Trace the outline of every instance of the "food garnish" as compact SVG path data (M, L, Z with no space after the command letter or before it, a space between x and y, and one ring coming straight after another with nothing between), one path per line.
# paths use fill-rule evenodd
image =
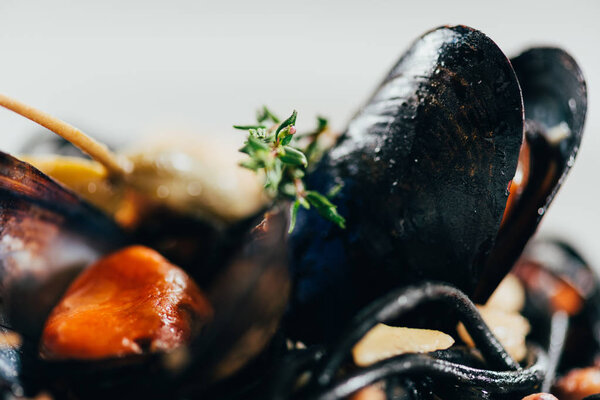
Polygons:
M317 127L314 131L307 134L297 134L295 126L298 112L294 110L290 116L282 122L266 107L257 113L257 125L234 125L235 129L248 131L248 137L240 151L248 155L250 159L242 161L239 165L251 170L264 173L265 179L265 189L270 197L274 199L288 199L293 200L290 211L290 222L289 233L293 231L300 206L306 209L314 207L321 216L343 229L346 223L345 218L338 213L337 208L331 200L340 189L330 191L327 195L306 188L304 180L306 169L310 167L309 163L317 161L319 152L318 143L319 136L327 130L328 122L324 117L317 117ZM293 140L304 139L308 142L304 150L292 145Z

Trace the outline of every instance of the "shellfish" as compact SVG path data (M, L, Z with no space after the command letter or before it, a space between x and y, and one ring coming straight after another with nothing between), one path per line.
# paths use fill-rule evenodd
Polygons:
M294 291L287 319L291 332L308 341L334 336L360 307L392 288L431 279L451 283L483 303L510 269L536 227L543 213L573 162L581 136L587 101L585 83L577 64L564 51L556 49L533 49L516 58L513 65L492 40L479 31L463 26L437 28L420 37L400 59L367 103L350 122L346 131L308 177L309 185L325 193L335 184L344 184L336 200L341 214L348 219L348 229L343 231L305 212L299 217L296 231L292 236ZM509 193L507 189L515 174L524 132L530 151L530 179L500 228ZM569 128L560 136L551 128L556 127Z
M40 360L37 355L37 344L41 329L50 311L79 271L106 253L132 242L136 238L127 234L110 218L30 165L6 154L0 153L0 264L2 275L0 294L3 306L1 312L2 324L24 337L21 351L0 353L7 370L2 372L15 395L34 394L42 388L56 394L78 397L127 396L142 391L155 398L170 392L175 381L184 390L190 390L184 377L193 377L192 382L203 387L209 382L232 374L258 353L273 335L287 299L288 283L285 237L287 226L287 212L275 208L263 217L262 213L239 225L236 243L218 247L225 253L212 258L221 260L222 264L211 280L201 282L215 311L215 318L189 346L163 353L137 355L97 360Z

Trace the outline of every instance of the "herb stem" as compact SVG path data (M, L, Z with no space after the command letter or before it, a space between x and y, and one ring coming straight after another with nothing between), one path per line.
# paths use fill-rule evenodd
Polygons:
M290 116L282 122L264 106L257 114L257 125L234 125L234 128L248 130L248 137L240 151L248 155L251 159L243 161L240 165L244 167L255 171L264 170L265 180L265 190L274 199L295 199L290 209L290 232L294 229L297 212L301 206L308 210L312 207L323 217L341 228L345 228L345 219L337 213L336 207L328 198L315 191L307 190L303 180L310 161L313 161L319 135L327 128L327 120L319 116L317 129L308 135L302 136L310 138L308 148L302 150L292 145L292 140L297 140L296 127L297 112L294 110ZM264 123L271 120L274 124L267 128Z

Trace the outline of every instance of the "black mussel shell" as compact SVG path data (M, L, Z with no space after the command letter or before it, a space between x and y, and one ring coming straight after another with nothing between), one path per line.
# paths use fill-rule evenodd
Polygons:
M233 249L234 255L218 275L208 291L208 296L215 309L215 318L202 337L190 346L192 357L191 373L202 372L186 390L191 392L201 377L210 382L230 376L258 354L269 342L278 329L280 319L288 302L290 286L288 266L287 234L289 213L287 207L282 205L275 208L260 217L257 224L245 237L238 249Z
M478 282L485 258L494 243L508 196L507 187L515 172L522 139L523 111L519 85L509 61L493 41L479 31L463 26L437 28L417 40L393 68L373 96L351 121L346 132L308 178L308 186L324 192L340 182L344 186L335 201L348 223L347 230L342 230L307 213L300 215L295 234L291 237L295 286L289 318L290 334L306 338L315 338L324 333L338 331L355 310L388 289L427 279L449 282L469 294Z
M234 373L262 351L274 333L287 302L289 287L286 240L287 236L288 212L280 207L259 214L228 229L201 249L212 249L222 255L207 254L207 266L222 261L220 271L211 271L209 280L201 282L215 311L215 318L189 346L166 354L151 354L93 361L45 361L38 358L38 343L43 325L49 313L72 281L82 269L104 255L138 239L124 234L114 221L59 184L30 165L4 153L0 153L0 324L22 335L23 343L20 349L9 348L0 353L0 389L9 389L16 395L33 395L40 390L47 390L59 397L81 398L132 397L163 398L184 392L194 396L214 382ZM197 225L179 222L176 226L190 229ZM191 275L203 276L201 272L187 270ZM173 248L173 255L186 253ZM229 240L232 235L237 238L235 245Z
M174 264L185 270L203 288L210 287L223 268L223 265L227 265L247 235L257 224L257 219L261 220L264 210L256 214L228 225L216 223L198 218L192 218L188 215L161 206L153 208L147 217L143 218L130 232L132 241L154 249Z
M474 295L476 301L484 303L505 275L513 266L529 239L535 232L539 223L574 163L581 141L587 108L587 92L586 85L582 72L573 58L563 50L555 48L532 48L511 60L521 86L524 101L526 122L525 127L525 138L529 153L529 177L524 190L507 216L499 232L493 252L487 259L485 269Z
M114 221L30 165L0 151L0 294L3 323L30 337L37 337L47 316L72 279L86 266L102 256L126 243L124 234Z
M587 108L587 90L582 71L574 59L562 49L547 47L529 49L511 60L522 90L525 109L525 118L540 123L546 131L566 122L571 134L561 144L561 152L567 159L577 153L583 130ZM569 164L565 169L571 168Z
M564 312L569 317L568 330L563 345L563 352L560 359L559 370L564 372L576 367L583 367L593 364L600 354L600 279L595 271L576 249L566 242L558 239L537 239L528 244L523 254L513 269L513 273L523 282L527 296L526 305L523 312L531 323L532 327L530 339L548 347L551 321L556 312Z
M43 325L52 308L58 301L73 278L85 267L105 254L123 245L125 238L118 226L109 218L31 166L7 154L0 152L0 321L6 332L18 332L23 338L23 347L34 347L37 351L37 343ZM23 350L7 347L0 352L0 387L12 390L15 395L23 394L22 373L24 367Z
M286 244L288 212L281 207L259 217L254 229L248 232L207 293L214 310L214 320L204 327L202 333L190 344L165 354L151 354L94 361L42 361L36 366L49 390L58 396L78 399L129 398L190 398L202 395L217 381L231 376L261 352L275 333L288 298L289 285Z

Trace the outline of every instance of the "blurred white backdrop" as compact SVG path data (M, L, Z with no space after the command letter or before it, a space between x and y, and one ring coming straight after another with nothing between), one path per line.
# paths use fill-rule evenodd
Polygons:
M317 0L288 2L277 0L237 1L134 1L106 0L94 2L71 0L46 1L0 0L0 90L71 122L89 133L117 144L136 141L148 133L185 131L208 135L237 135L230 127L234 123L252 121L256 108L266 103L282 114L298 109L300 126L311 124L317 112L328 116L335 127L342 129L349 118L408 45L423 32L442 24L467 24L488 34L510 56L533 44L548 44L564 47L577 59L587 77L590 104L582 148L573 171L544 219L540 233L568 238L600 269L600 213L597 208L600 201L600 79L600 1L578 1L382 1ZM40 129L28 121L0 109L0 150L15 151L23 140Z

